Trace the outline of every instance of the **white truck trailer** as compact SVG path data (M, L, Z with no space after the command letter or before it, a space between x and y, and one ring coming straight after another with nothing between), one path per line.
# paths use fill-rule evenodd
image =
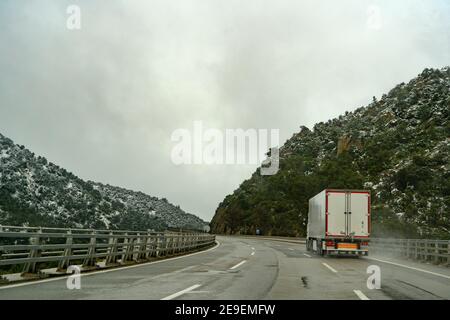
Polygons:
M370 192L365 190L348 190L326 189L321 192L309 200L309 206L307 232L306 246L308 251L313 251L320 255L329 254L364 255L368 255L368 249L371 224L370 211Z

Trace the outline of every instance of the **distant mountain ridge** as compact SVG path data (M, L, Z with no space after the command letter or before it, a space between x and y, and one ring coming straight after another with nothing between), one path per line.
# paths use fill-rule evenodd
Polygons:
M372 103L334 119L316 124L312 130L302 125L300 132L293 135L280 149L280 170L275 176L261 176L258 169L251 178L245 181L219 205L211 222L212 232L229 234L244 233L254 234L256 227L265 234L306 236L308 199L325 188L354 188L371 190L373 230L374 236L450 238L450 68L446 67L441 69L426 69L407 84L401 83L377 100L375 96Z
M23 146L16 145L12 140L0 134L0 224L10 225L44 226L103 229L162 230L169 228L180 228L201 230L208 224L194 215L184 212L181 208L170 203L165 199L159 199L143 193L90 181L85 181L64 169L48 161L43 157L37 156Z

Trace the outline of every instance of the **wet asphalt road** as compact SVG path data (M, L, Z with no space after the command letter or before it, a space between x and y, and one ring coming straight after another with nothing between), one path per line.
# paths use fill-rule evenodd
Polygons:
M82 274L81 279L81 289L68 290L66 284L67 278L54 278L47 280L0 287L0 299L203 299L230 299L234 300L257 299L440 299L450 299L450 268L393 259L379 256L375 257L348 258L340 257L320 257L306 251L304 244L253 238L229 237L217 236L218 245L206 251L189 255L134 266ZM366 268L371 265L380 266L381 276L381 289L368 289L366 282L369 275Z

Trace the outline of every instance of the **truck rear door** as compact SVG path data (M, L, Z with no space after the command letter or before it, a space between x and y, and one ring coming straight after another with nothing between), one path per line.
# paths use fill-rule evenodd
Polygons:
M348 194L349 199L347 211L349 212L348 217L348 224L347 226L348 236L359 237L369 237L369 224L370 204L369 193L365 192L352 192Z
M326 226L327 236L346 236L346 192L328 191L326 197L326 205L327 221Z

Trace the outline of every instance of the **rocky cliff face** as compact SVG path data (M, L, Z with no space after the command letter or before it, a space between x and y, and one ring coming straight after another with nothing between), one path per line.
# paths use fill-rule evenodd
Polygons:
M73 174L58 166L49 162L44 158L36 155L22 146L17 145L11 140L0 134L0 224L7 225L49 226L106 229L163 230L169 227L178 228L186 228L202 230L207 223L195 216L185 212L177 206L171 204L165 199L159 199L142 193L89 181L84 181Z
M449 168L450 150L450 69L447 67L439 70L427 69L408 83L399 84L379 100L327 122L316 124L312 130L302 126L300 132L292 136L280 150L280 170L275 176L261 176L258 169L249 180L244 181L234 193L227 196L219 206L211 223L213 232L224 233L254 233L256 227L266 234L293 235L304 236L306 231L308 199L325 188L362 188L371 190L373 202L373 234L378 235L450 238L450 172Z

